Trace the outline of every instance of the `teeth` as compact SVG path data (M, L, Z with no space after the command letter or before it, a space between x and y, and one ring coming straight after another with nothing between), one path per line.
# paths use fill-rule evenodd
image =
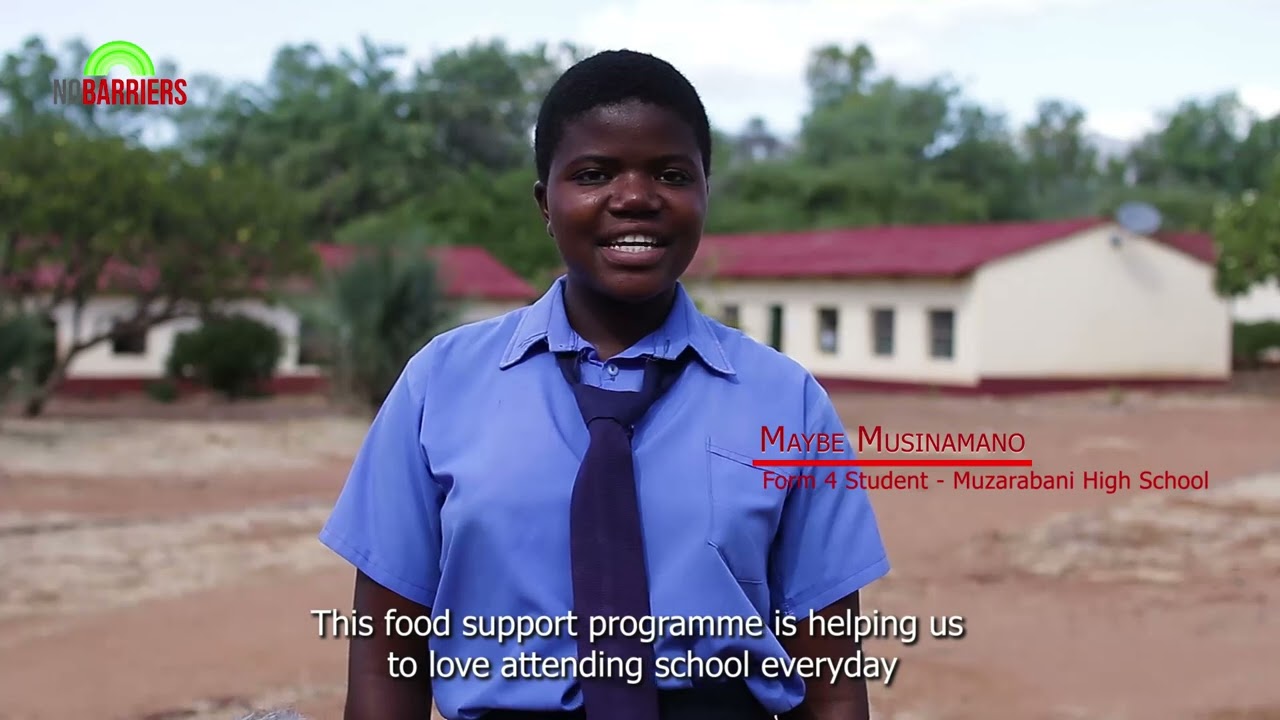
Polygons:
M633 253L640 253L657 246L658 242L656 238L640 235L629 235L612 241L609 245L610 248L624 252Z

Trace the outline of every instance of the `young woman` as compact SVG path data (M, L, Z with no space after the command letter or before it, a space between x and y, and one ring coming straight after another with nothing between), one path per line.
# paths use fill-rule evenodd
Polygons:
M712 135L697 91L670 64L648 55L624 51L597 54L566 71L546 97L537 122L535 199L568 271L534 305L440 335L412 358L372 425L321 539L356 567L354 609L374 619L375 634L351 640L346 720L424 719L433 700L445 718L751 719L772 717L844 720L868 717L865 681L813 681L764 670L766 658L847 657L859 649L853 639L809 633L809 614L858 612L858 590L887 573L889 566L872 509L863 490L767 487L751 459L762 455L762 427L794 434L845 432L824 389L795 361L699 313L679 281L697 252L707 209ZM589 643L585 624L548 627L522 641L466 636L463 618L554 618L556 617L760 618L766 630L730 633L666 626L657 637L616 636ZM747 678L687 677L672 659L744 657L753 667ZM450 618L449 634L399 636L385 627L387 615ZM432 655L488 662L489 677L431 677ZM796 632L773 632L778 614L796 616ZM813 460L818 454L775 450L768 455ZM399 678L411 667L390 657L416 659L417 676ZM588 661L613 668L613 677L599 678ZM504 677L504 658L521 663ZM816 475L812 467L780 471Z

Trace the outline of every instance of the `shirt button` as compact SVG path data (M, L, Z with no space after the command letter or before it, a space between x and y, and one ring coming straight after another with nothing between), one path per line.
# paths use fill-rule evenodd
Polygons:
M606 365L606 370L610 376L616 376L619 371L617 365L610 363Z

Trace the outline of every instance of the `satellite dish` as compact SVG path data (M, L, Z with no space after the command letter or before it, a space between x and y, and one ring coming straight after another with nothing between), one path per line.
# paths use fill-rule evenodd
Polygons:
M1148 236L1153 234L1159 230L1162 220L1160 213L1156 208L1149 204L1141 202L1128 202L1118 208L1115 215L1117 223L1126 230L1136 235Z

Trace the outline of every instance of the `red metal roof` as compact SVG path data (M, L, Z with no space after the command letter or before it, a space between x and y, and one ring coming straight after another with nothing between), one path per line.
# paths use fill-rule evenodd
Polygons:
M757 234L705 236L690 273L732 278L950 277L965 275L992 261L1112 222L1106 219L1090 218L1059 221L961 225L895 226ZM1212 265L1217 256L1211 236L1188 233L1158 233L1156 239Z
M457 299L528 300L538 297L538 293L532 286L499 261L484 248L472 246L440 246L428 248L426 253L438 263L441 274L446 283L444 290L446 296ZM332 270L340 269L350 263L355 256L356 248L346 245L318 244L313 246L325 267Z
M1208 264L1215 265L1218 258L1216 243L1211 235L1204 233L1180 232L1161 232L1156 234L1155 238L1187 254Z
M446 283L444 290L446 296L455 299L530 300L539 296L537 291L483 248L468 246L442 246L427 249L428 254L436 259ZM109 292L114 289L132 292L149 287L159 279L159 273L152 267L134 267L118 260L107 263L97 278L98 292ZM317 243L314 247L324 266L335 271L350 263L355 253L354 247ZM51 263L36 267L31 274L21 279L30 282L38 289L50 289L65 280L62 268ZM310 280L299 280L288 285L299 290L310 284ZM8 284L19 284L20 278L5 278Z

